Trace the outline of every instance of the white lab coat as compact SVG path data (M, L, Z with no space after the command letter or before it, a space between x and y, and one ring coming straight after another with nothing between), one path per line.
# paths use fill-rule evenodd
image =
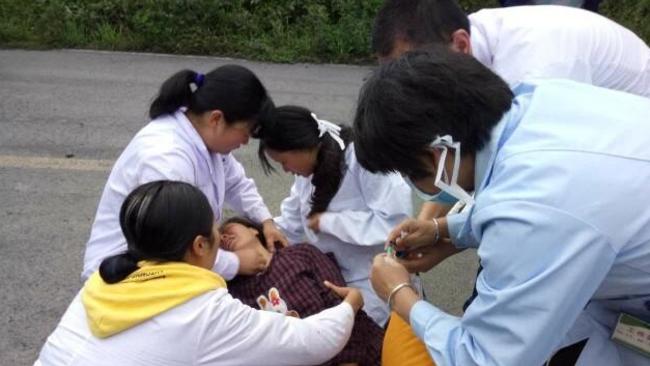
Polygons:
M139 131L122 153L113 167L101 197L85 253L82 279L86 279L97 270L103 259L126 250L126 243L119 224L119 213L121 205L128 194L139 185L156 180L173 180L187 182L199 188L206 196L214 212L215 220L221 219L224 204L229 204L234 210L256 221L261 222L272 217L259 194L253 180L246 177L243 167L231 154L224 155L209 152L195 129L181 110L172 115L164 116L152 121ZM214 269L226 279L230 279L236 275L239 265L238 258L231 252L220 250Z
M36 362L35 366L92 366L199 365L313 365L322 363L335 356L347 343L354 321L353 308L346 302L304 319L293 318L273 312L255 310L234 299L223 288L206 293L140 324L107 338L102 339L94 337L90 331L80 294L76 296L53 333L48 338Z
M384 250L384 244L388 234L397 224L411 216L412 212L411 190L402 178L396 174L384 175L371 173L360 166L356 159L353 143L346 148L345 155L347 169L339 189L320 219L320 233L316 234L308 228L308 215L311 209L310 201L313 189L310 177L296 177L289 196L281 203L281 216L275 218L276 225L283 231L291 243L310 243L326 253L330 252L334 254L344 278L349 286L357 287L362 291L365 303L364 309L378 324L383 325L388 318L388 307L374 292L369 282L369 272L373 257Z
M470 15L472 55L500 76L511 86L528 79L551 78L563 78L644 96L650 97L650 48L631 31L600 15L581 9L553 5L547 6L523 6L481 10Z

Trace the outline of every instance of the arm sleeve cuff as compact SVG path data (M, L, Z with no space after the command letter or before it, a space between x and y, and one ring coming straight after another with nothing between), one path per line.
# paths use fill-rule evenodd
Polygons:
M213 270L222 276L226 281L230 280L236 276L238 272L240 263L237 255L232 252L219 249Z
M325 233L329 234L333 234L333 230L331 230L331 229L333 225L334 218L332 213L323 213L320 218L319 221L319 231Z
M438 316L444 313L429 303L423 300L420 300L413 305L409 314L410 324L413 330L417 337L423 340L425 335L426 327L428 322L432 316Z
M449 215L446 217L450 240L452 241L453 245L460 249L469 248L477 248L478 244L468 232L467 230L463 230L466 225L470 225L469 221L469 213L465 212L463 212L453 215Z

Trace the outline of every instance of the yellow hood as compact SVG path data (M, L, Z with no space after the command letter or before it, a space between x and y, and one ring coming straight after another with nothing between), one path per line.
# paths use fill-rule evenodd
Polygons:
M139 324L206 292L220 288L225 288L226 284L222 277L209 270L182 262L171 262L158 264L154 262L143 261L139 263L140 268L121 282L113 284L106 284L97 271L93 274L86 283L82 291L82 301L86 311L88 323L92 334L99 338L106 338Z

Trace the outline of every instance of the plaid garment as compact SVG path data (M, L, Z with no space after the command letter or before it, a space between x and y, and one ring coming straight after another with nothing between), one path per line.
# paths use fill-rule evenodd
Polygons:
M323 285L323 281L327 280L338 286L346 286L345 282L333 256L324 254L314 246L307 244L297 244L276 251L266 271L255 276L237 276L228 283L228 290L233 297L254 308L258 308L257 299L260 295L268 296L269 290L273 287L277 288L282 299L286 302L288 310L297 311L300 317L304 318L327 308L338 305L341 301L339 297ZM335 357L322 365L338 365L342 363L357 363L361 366L370 365L380 365L382 341L384 336L384 330L375 323L364 311L360 310L355 317L355 322L350 339L344 349Z

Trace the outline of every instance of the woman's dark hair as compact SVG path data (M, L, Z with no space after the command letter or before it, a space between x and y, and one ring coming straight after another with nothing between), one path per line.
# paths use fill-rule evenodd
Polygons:
M317 121L311 116L311 112L305 108L297 106L281 106L261 118L259 124L260 129L256 137L260 139L258 155L266 174L275 171L264 152L268 149L280 152L318 148L316 166L312 178L312 183L315 188L311 198L311 209L309 215L326 211L329 204L339 188L347 168L345 162L345 152L333 138L327 133L320 137ZM341 126L340 136L347 147L351 139L351 129L347 126Z
M265 247L266 240L265 236L263 232L263 225L259 223L256 223L249 219L244 217L232 217L226 220L219 226L223 229L230 224L239 224L249 228L255 229L257 231L258 235L261 245Z
M197 236L204 236L214 240L212 230L214 219L213 212L205 195L197 188L184 182L166 181L156 181L139 186L127 196L120 210L120 225L127 242L127 252L104 259L99 268L100 275L105 282L110 284L119 282L138 269L138 261L143 260L166 261L181 261Z
M432 44L448 44L452 39L453 32L460 29L470 32L470 27L468 18L456 0L386 0L375 17L371 38L371 46L373 51L380 56L386 56L391 54L396 40L400 39L410 43L417 47Z
M204 75L188 70L179 71L163 83L157 96L150 106L149 117L153 119L176 112L180 107L185 107L191 112L197 114L216 109L221 110L227 123L232 123L243 120L251 121L251 129L255 129L258 117L273 108L273 103L261 82L253 72L243 66L235 65L225 65L217 68ZM190 87L193 83L195 90Z
M471 56L454 52L443 46L433 46L428 48L407 53L399 59L380 66L367 81L361 90L354 123L355 150L359 163L370 172L398 172L415 179L423 178L431 174L424 160L430 144L437 136L451 135L454 141L459 141L462 155L475 153L482 148L489 139L493 128L510 108L514 94L503 80Z

